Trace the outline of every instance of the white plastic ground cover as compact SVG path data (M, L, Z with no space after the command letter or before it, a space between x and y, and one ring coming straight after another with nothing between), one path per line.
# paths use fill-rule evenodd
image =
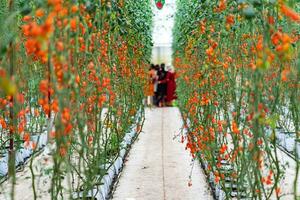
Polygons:
M132 144L133 140L137 133L136 131L136 127L137 126L133 125L130 132L125 135L122 142L121 143L121 149L119 153L119 156L111 166L108 170L106 175L101 179L101 184L100 186L96 186L93 190L88 191L87 197L92 197L96 199L94 200L105 200L109 198L109 194L111 190L111 187L115 178L119 175L125 159L126 151L127 147ZM84 194L81 192L79 193L77 192L73 194L73 198L76 199L82 199Z
M36 144L37 151L41 150L46 146L48 139L48 130L44 130L41 134L37 135L33 135L31 136L29 144L25 142L22 144L20 149L16 150L15 155L15 166L17 167L23 165L32 155L34 151L31 144L33 143ZM4 153L0 158L0 178L5 177L8 173L8 152ZM52 129L54 118L55 117L51 117L50 125L51 129Z
M296 138L296 133L294 132L287 132L282 128L278 128L276 129L275 130L277 142L277 144L282 147L288 152L295 155L297 153L299 157L300 153L300 144L299 142L295 143ZM296 143L296 152L295 149L295 145Z
M8 163L7 165L8 161L8 153L7 153L3 155L4 156L0 158L0 176L5 176L8 172Z
M295 147L295 136L291 135L286 135L285 144L284 146L287 151L289 152L293 152Z
M24 143L20 149L16 150L15 155L15 166L17 167L22 165L30 158L33 153L33 150L31 146ZM47 142L47 130L40 135L38 136L32 136L31 138L31 142L33 142L37 144L37 150L39 150L46 146ZM3 177L7 175L8 173L8 153L6 152L3 157L0 158L0 177Z

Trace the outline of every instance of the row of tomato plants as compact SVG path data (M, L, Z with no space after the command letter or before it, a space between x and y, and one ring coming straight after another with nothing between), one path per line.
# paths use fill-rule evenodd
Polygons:
M270 1L258 0L243 0L235 1L217 0L189 1L177 0L177 10L174 32L174 63L180 75L178 82L179 105L181 109L189 131L182 139L187 141L187 147L194 157L198 156L205 161L207 171L214 176L214 184L219 185L224 192L226 199L232 199L232 187L227 186L228 181L235 185L235 196L239 199L243 197L254 199L284 199L288 197L280 190L283 179L294 179L291 191L295 200L299 198L300 193L299 184L299 159L300 111L300 67L300 25L300 1L286 0ZM278 127L294 134L293 154L296 161L295 177L285 177L285 167L280 161L279 151L276 147L278 142ZM231 166L229 171L223 169L224 164Z
M37 143L32 140L33 136L40 135L46 128L47 134L47 142L51 147L51 157L50 168L47 172L51 181L50 191L51 199L66 198L71 198L74 191L85 191L84 195L96 185L100 184L101 177L105 175L107 163L112 163L117 156L123 136L134 122L137 112L143 112L143 92L146 81L145 68L151 56L151 38L152 14L150 2L146 1L122 0L109 1L83 0L70 1L58 0L42 0L38 1L10 0L1 2L0 13L0 108L0 156L8 155L8 178L10 190L10 198L15 199L15 185L18 180L16 174L15 153L22 148L29 148L37 152ZM37 181L33 169L31 169L32 193L35 200L40 195L36 188ZM68 186L63 184L63 180L70 180ZM30 162L30 167L33 168L34 155ZM143 123L140 117L139 124Z

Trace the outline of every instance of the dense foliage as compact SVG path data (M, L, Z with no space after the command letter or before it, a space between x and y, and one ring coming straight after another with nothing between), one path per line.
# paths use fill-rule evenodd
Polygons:
M236 1L216 0L187 1L183 0L177 0L178 7L174 32L174 64L179 72L180 76L178 83L179 104L189 132L182 138L187 140L187 147L193 155L201 158L210 177L214 177L213 184L216 189L220 188L224 191L226 199L247 197L253 199L283 199L287 198L281 188L285 179L285 166L280 161L278 145L281 141L279 137L293 137L293 146L291 152L295 160L294 176L294 184L289 186L294 199L299 199L299 173L300 93L299 89L300 77L300 41L300 1L286 0L240 0Z
M21 149L31 149L38 152L38 140L32 140L46 131L48 136L47 145L50 150L51 159L45 175L49 175L51 199L69 198L73 191L87 191L100 183L101 178L106 172L107 167L117 158L123 136L127 132L138 116L137 132L143 121L143 93L146 81L146 72L151 54L152 43L151 38L152 16L150 1L120 0L107 1L85 0L72 1L56 0L1 0L0 4L0 108L0 159L9 152L9 168L8 175L11 185L11 196L13 200L16 177L15 164L15 155ZM36 189L38 182L35 177L35 170L32 165L34 155L31 159L32 186L33 192L35 199L41 195Z

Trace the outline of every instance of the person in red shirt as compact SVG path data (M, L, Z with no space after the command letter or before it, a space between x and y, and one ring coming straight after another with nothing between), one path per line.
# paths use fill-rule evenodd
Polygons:
M165 101L167 106L172 106L173 101L177 98L176 93L176 74L173 68L174 67L168 66L167 69L167 73L165 79L161 81L158 82L161 83L165 83L166 85L166 96Z

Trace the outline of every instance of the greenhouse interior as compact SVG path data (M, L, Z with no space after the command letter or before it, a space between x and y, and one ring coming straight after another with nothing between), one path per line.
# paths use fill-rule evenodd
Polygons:
M0 200L61 200L66 199L111 200L300 200L300 0L0 0Z

